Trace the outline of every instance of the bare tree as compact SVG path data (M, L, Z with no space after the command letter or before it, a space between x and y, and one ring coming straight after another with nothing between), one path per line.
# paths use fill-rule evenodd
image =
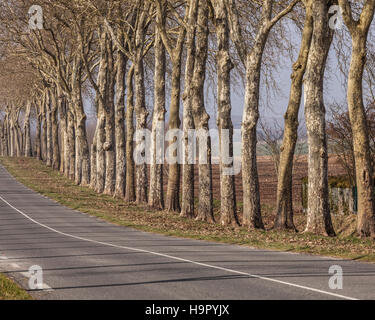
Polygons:
M366 115L363 100L363 74L366 61L366 46L369 29L374 16L375 6L375 0L366 0L358 21L354 19L349 1L343 0L338 0L343 13L343 17L346 25L352 37L352 56L349 73L347 94L349 113L352 127L353 137L354 154L356 170L356 179L358 191L358 211L357 232L362 237L371 237L375 238L375 203L373 187L373 170L370 155L369 139L366 119Z
M325 109L323 95L324 72L326 66L326 62L332 40L333 33L328 24L329 23L328 4L326 0L316 0L312 5L313 25L314 31L311 43L311 47L306 69L306 75L304 83L305 101L305 114L309 147L308 162L309 167L308 172L308 204L307 223L305 232L309 232L331 236L335 236L330 213L328 194L328 154L325 121Z
M299 1L295 0L291 1L286 7L282 9L273 17L273 10L275 1L269 0L263 1L260 9L261 13L255 38L250 49L246 47L247 43L243 37L244 32L241 27L239 13L236 5L236 1L232 0L225 1L227 7L231 33L231 38L235 45L243 65L246 69L246 82L244 108L242 127L242 170L243 192L243 224L253 228L264 228L261 212L259 189L259 182L256 158L257 130L257 124L259 116L259 100L260 82L262 59L266 43L271 30L276 23L283 17L289 13Z

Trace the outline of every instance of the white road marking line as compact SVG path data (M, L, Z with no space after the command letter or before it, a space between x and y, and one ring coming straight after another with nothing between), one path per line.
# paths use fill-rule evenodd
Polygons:
M135 248L108 243L85 238L73 235L59 231L53 228L38 222L23 212L12 205L8 202L1 196L0 197L1 200L13 209L34 223L42 227L59 234L76 239L102 245L139 252L146 253L170 259L189 263L205 267L223 271L227 272L246 276L258 279L272 282L293 287L302 289L314 292L328 295L348 300L359 300L356 298L350 297L314 288L296 284L267 277L252 274L235 270L208 264L164 254L143 249Z
M7 260L9 259L5 256L0 256L0 260Z

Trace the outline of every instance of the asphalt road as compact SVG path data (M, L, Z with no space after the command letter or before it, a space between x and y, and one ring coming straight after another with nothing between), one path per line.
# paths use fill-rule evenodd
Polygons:
M16 278L25 288L29 287L29 268L36 265L41 267L43 272L43 289L31 292L40 299L216 299L240 300L244 299L375 299L375 264L357 262L300 254L253 249L241 246L220 244L203 241L182 239L138 231L131 228L119 227L62 206L30 190L18 182L0 165L0 271ZM334 265L339 265L343 271L343 289L330 289L329 282L330 277L329 268Z

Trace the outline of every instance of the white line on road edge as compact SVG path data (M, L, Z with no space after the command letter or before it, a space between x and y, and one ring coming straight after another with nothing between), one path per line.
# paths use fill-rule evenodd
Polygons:
M356 298L350 297L330 292L296 284L275 279L230 269L194 261L165 254L160 253L137 248L130 247L117 245L85 238L73 235L59 231L53 228L38 222L23 212L12 205L1 196L0 197L1 200L13 209L31 221L38 225L56 233L69 237L80 240L112 247L150 254L175 260L189 263L205 267L223 271L231 273L236 274L247 276L258 279L272 282L306 290L336 297L348 300L359 300Z

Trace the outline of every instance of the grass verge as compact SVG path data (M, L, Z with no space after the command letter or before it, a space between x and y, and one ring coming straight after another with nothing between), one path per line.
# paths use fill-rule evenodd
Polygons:
M29 294L15 283L15 282L8 278L4 275L0 273L0 300L31 300L32 298Z
M99 195L89 188L77 186L60 173L49 168L42 163L34 159L0 157L0 161L17 180L32 189L72 209L87 213L114 224L130 227L144 231L157 233L172 236L212 241L249 246L264 249L288 251L366 261L375 262L375 241L368 239L360 239L354 236L347 236L342 234L334 238L290 232L251 230L243 227L239 228L224 227L217 224L210 224L182 218L175 214L162 211L153 211L146 207L142 207L131 204L126 204L123 200L104 195Z

